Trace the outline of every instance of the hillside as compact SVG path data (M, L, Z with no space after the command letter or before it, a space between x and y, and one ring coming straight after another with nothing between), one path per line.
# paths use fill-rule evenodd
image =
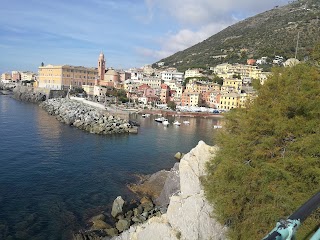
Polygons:
M165 66L176 67L182 71L190 67L200 67L213 66L223 62L245 62L247 58L258 58L264 56L272 58L276 55L280 55L287 59L295 56L295 51L299 31L299 45L297 59L302 60L309 55L312 48L320 39L320 1L316 0L300 0L281 7L276 7L273 9L241 21L225 29L205 40L183 51L178 52L173 55L163 59L157 62L165 62ZM216 56L224 55L226 57L221 59Z

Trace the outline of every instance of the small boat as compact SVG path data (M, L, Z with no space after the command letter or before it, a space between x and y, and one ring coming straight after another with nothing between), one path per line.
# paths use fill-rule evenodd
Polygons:
M162 123L163 125L168 126L170 124L168 120L166 118Z
M160 118L156 118L155 121L161 123L165 120L167 120L163 117L158 117Z
M183 123L187 125L191 123L188 121L183 121Z
M180 122L176 120L173 124L179 126L182 124Z
M219 129L223 127L220 125L214 125L214 129Z

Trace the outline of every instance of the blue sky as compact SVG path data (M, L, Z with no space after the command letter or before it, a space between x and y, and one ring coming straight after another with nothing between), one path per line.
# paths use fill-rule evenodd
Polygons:
M1 2L0 15L0 72L16 70L27 70L36 71L41 62L48 64L67 64L81 66L96 67L99 53L103 50L107 63L107 67L122 68L138 67L155 62L176 52L189 47L207 38L228 26L240 20L272 8L277 5L282 5L288 2L283 0L271 0L265 1L247 0L122 0L9 0Z

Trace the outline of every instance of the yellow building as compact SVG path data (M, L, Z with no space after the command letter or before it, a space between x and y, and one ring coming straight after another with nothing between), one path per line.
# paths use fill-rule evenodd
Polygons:
M234 74L235 75L240 75L241 78L245 78L260 79L260 76L262 72L262 69L257 66L252 65L236 64L229 64L225 63L223 64L217 65L213 70L216 75L223 78L232 78Z
M82 87L82 85L89 85L93 86L98 75L98 68L89 68L80 66L60 65L48 65L46 66L40 66L38 69L38 87L42 88L53 89L58 90L67 89L71 86L72 87Z
M240 94L236 93L225 93L227 94L222 94L220 97L220 102L219 109L224 109L229 110L235 108L239 108L240 106Z
M229 88L233 88L235 92L236 91L237 91L241 90L242 86L242 80L240 79L225 79L224 81L223 79L223 84L221 88L222 91L227 91L231 89Z

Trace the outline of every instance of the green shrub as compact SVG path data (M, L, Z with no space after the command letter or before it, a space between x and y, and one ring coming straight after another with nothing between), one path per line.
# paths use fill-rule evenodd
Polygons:
M217 154L207 166L208 175L204 182L206 194L209 201L214 204L216 216L221 222L229 226L229 234L231 239L260 239L273 229L280 218L286 218L314 194L320 190L320 75L318 67L300 64L292 68L276 68L263 86L259 88L257 97L247 109L237 109L226 114L226 124L224 130L219 132L215 140L220 148ZM319 215L315 214L308 219L308 224L304 224L298 231L299 235L298 239L304 239L319 222Z

